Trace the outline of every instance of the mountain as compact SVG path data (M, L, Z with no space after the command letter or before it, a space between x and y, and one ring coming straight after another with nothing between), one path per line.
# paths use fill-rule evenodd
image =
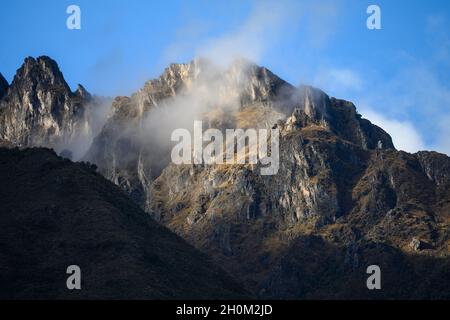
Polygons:
M261 176L258 169L247 166L227 166L169 165L152 184L149 211L156 219L213 257L239 277L246 286L263 297L278 298L449 298L449 202L450 198L448 173L450 159L442 154L423 152L413 155L393 149L388 140L373 149L362 140L348 141L344 133L330 128L349 121L339 121L326 125L308 122L304 125L297 120L306 116L300 111L299 117L295 114L282 123L280 146L280 170L274 176ZM379 265L385 274L384 290L377 292L367 290L365 280L367 267L372 264ZM341 114L355 115L354 107L331 98L330 107L345 106ZM383 133L371 143L386 137Z
M85 146L103 125L102 120L106 111L104 105L108 105L108 99L91 96L80 84L75 92L71 91L62 74L56 62L48 57L44 56L35 59L31 57L26 58L23 65L18 70L10 86L1 75L0 80L0 139L12 142L15 145L27 147L32 146L48 146L60 151L66 148L71 149L76 156L80 156L85 153Z
M251 292L261 298L403 298L450 298L449 262L450 248L450 180L449 176L450 158L443 154L425 151L414 154L396 150L389 134L361 116L351 102L331 97L319 89L308 86L294 87L265 68L239 59L225 69L203 59L197 59L189 63L170 65L159 78L146 82L142 89L128 97L116 97L109 116L82 159L96 164L100 173L120 187L153 218L205 253L234 276ZM261 164L219 165L176 165L171 162L171 133L178 128L192 129L194 120L203 120L203 128L216 128L222 131L228 128L278 128L280 132L279 153L279 169L276 175L260 175ZM366 286L366 268L371 265L381 266L383 290L368 290Z
M127 191L136 202L145 208L149 207L152 200L151 187L154 180L170 162L170 133L177 128L191 128L194 120L204 120L206 126L224 130L228 128L269 128L290 116L291 126L305 126L312 124L325 127L331 132L366 149L374 149L380 144L384 148L393 148L393 143L389 135L358 115L354 106L348 102L329 98L325 93L312 87L304 86L296 88L279 78L267 69L243 60L238 60L226 70L216 67L206 60L197 59L187 64L171 64L158 79L148 81L143 88L129 97L117 97L113 104L113 111L100 133L96 138L84 159L98 164L101 173Z
M0 223L2 231L0 237L0 299L106 299L212 299L244 297L248 294L224 271L212 264L209 258L195 249L173 233L158 224L133 203L123 191L97 173L94 166L86 163L75 163L57 156L52 150L36 148L22 150L0 148L0 175L2 182L0 186ZM66 287L66 270L69 265L78 265L81 269L81 290L70 291Z

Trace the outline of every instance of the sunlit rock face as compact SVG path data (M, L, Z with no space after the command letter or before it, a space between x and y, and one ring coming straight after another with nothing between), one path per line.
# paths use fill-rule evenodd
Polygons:
M6 140L17 146L45 146L52 147L59 151L69 149L80 157L85 152L87 148L84 144L96 134L103 124L99 118L105 118L101 109L100 105L106 101L93 97L79 84L76 92L71 91L57 65L52 59L44 56L35 59L30 57L25 59L24 63L18 70L11 85L6 92L0 78L0 139Z
M380 145L384 148L393 148L391 138L381 129L371 124L356 113L356 109L351 103L330 98L320 90L307 86L295 87L281 79L267 69L243 60L237 60L226 68L216 66L208 60L197 59L187 64L171 64L158 79L148 81L143 88L129 97L117 97L113 104L113 112L102 131L96 138L85 158L98 164L101 172L107 177L127 190L135 201L145 207L149 205L152 182L170 162L170 136L173 130L180 128L192 129L194 120L203 120L204 126L224 130L228 128L271 128L278 125L285 133L313 125L323 128L326 132L346 139L366 149L373 149Z
M448 291L436 291L433 287L445 273L448 262L448 226L437 221L448 221L446 205L441 201L449 196L439 186L432 168L444 168L449 159L443 155L431 155L440 159L438 164L422 155L413 155L396 151L389 134L360 116L351 102L328 97L323 91L307 86L295 88L260 68L252 66L239 78L256 85L243 86L237 108L206 115L212 127L241 127L245 128L272 127L280 129L280 169L274 176L260 176L258 166L244 165L168 165L146 189L146 196L141 205L156 219L213 257L239 278L251 290L263 297L282 298L378 297L448 296ZM378 262L389 273L389 290L384 293L369 294L361 274L365 274L365 266ZM411 257L410 241L415 237L421 238L421 243L434 244L419 252L429 257ZM408 270L409 274L428 283L413 292L414 284L406 281L401 270ZM427 274L425 270L435 263L439 276ZM319 278L331 283L330 287L315 285ZM270 91L277 82L280 89Z
M246 286L262 297L282 298L388 298L449 297L449 290L443 289L441 278L448 276L449 250L448 214L449 210L449 180L445 178L450 164L450 160L446 155L422 153L413 155L390 148L367 149L366 143L359 145L336 135L325 126L314 124L292 130L287 120L284 124L280 141L280 168L275 176L263 176L249 165L231 166L169 165L151 185L149 201L145 208L153 217L213 257L244 282ZM387 291L370 293L365 286L365 268L373 264L380 265L388 276ZM417 250L409 244L414 238L420 245ZM428 273L428 268L436 268L436 273ZM416 288L417 281L424 284Z

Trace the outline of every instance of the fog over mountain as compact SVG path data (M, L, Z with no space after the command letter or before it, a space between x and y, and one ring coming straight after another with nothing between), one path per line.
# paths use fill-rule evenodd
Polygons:
M91 95L81 86L72 93L55 62L47 57L27 58L10 85L0 76L0 138L3 145L23 148L38 146L54 148L58 152L70 150L75 158L94 163L100 174L120 187L132 201L157 222L165 226L204 253L221 266L243 287L254 296L264 298L450 298L449 256L450 252L450 157L429 150L412 154L396 150L389 134L360 115L352 102L330 97L319 89L305 85L294 87L265 68L239 58L224 67L203 58L167 67L159 78L147 81L140 90L128 97L122 96L110 100ZM170 139L171 132L178 128L192 129L194 120L202 120L205 128L229 129L236 128L277 128L280 132L278 174L271 176L260 176L259 165L174 165L169 154L174 144ZM374 263L383 269L383 290L368 291L366 285L366 268ZM56 212L62 209L56 204Z

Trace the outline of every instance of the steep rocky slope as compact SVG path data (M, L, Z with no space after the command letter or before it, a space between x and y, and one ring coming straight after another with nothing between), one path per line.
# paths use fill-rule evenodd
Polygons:
M219 166L211 167L170 165L152 185L152 204L148 210L155 218L210 255L238 276L247 286L265 297L290 298L411 298L450 297L449 284L449 251L450 245L448 180L436 182L436 177L446 177L450 159L444 155L425 153L413 155L391 149L368 150L337 137L319 127L308 126L293 132L283 132L280 145L280 170L276 176L263 176L248 166L235 167ZM372 264L380 265L385 275L384 288L381 292L369 292L365 285L365 268Z
M107 107L109 102L107 98L92 97L80 84L75 92L71 91L55 61L45 56L35 59L31 57L26 58L23 64L18 70L10 87L2 76L0 76L0 139L9 141L15 145L27 147L32 146L46 146L61 151L65 148L70 150L75 156L80 157L86 152L87 146L101 128L106 117Z
M220 69L205 60L198 59L186 64L171 64L158 79L148 81L143 88L129 97L117 97L113 103L113 112L101 132L95 139L85 159L97 163L101 173L129 192L135 201L144 206L150 201L149 190L152 182L170 162L170 133L177 128L191 128L194 120L204 119L207 126L223 128L239 125L254 126L269 126L285 116L281 109L288 106L279 102L294 88L274 75L268 70L243 61L238 61L227 70ZM247 112L251 113L252 117L240 117L239 109L244 106L248 108Z
M119 97L115 99L111 116L100 133L95 139L85 159L98 164L101 173L127 191L137 203L147 209L151 201L151 185L153 181L170 162L170 151L173 146L170 142L170 135L173 130L179 128L192 129L193 120L203 120L205 128L211 127L223 130L230 128L269 128L293 115L287 126L295 127L313 124L326 127L331 132L366 149L374 149L379 145L383 148L393 148L392 140L384 131L357 115L355 108L348 102L329 98L326 94L317 89L306 86L296 88L279 78L267 69L240 59L226 69L221 69L202 59L198 59L186 64L171 64L158 79L148 81L142 89L129 97Z
M245 291L221 269L212 264L209 258L199 252L175 235L155 222L132 202L119 188L99 175L92 166L84 163L74 163L56 156L52 150L35 148L23 150L0 148L0 177L2 181L0 188L0 299L123 298L153 299L172 298L233 298L245 296ZM66 287L66 267L74 264L81 267L81 290L69 291Z

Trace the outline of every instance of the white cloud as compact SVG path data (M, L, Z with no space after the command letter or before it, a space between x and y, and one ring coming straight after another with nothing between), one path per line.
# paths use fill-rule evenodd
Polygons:
M359 97L363 96L362 101L374 101L380 99L384 101L383 105L388 105L399 97L389 96L376 91L376 99L372 97L369 90L365 87L361 77L357 72L350 69L342 68L330 68L320 70L314 80L314 84L328 92L329 94L350 99L355 96ZM396 119L387 113L382 114L367 106L367 103L362 102L358 102L356 98L357 106L363 116L386 131L392 137L394 144L397 149L413 153L426 148L422 137L413 123L409 121ZM382 91L386 92L386 87Z
M440 67L443 59L448 61L446 51L449 43L447 33L437 36L436 30L442 30L442 25L446 25L446 21L439 17L430 17L427 22L428 31L436 35L431 41L436 42L439 59L432 55L439 64L438 68L430 60L422 61L409 54L396 58L401 67L389 78L375 70L354 70L346 66L327 65L312 67L312 71L305 71L312 84L324 90L331 95L353 101L359 109L362 103L367 106L377 106L377 108L363 108L364 116L384 129L391 135L397 148L405 151L414 152L423 149L432 149L450 154L449 129L450 121L443 121L450 107L450 87L439 77ZM247 18L233 30L205 39L204 25L195 24L186 30L180 38L185 40L170 47L179 49L171 51L171 60L177 60L178 51L186 51L186 42L195 56L205 56L221 66L226 66L237 57L243 57L257 63L261 62L268 53L286 36L291 34L292 27L297 27L300 20L305 32L303 41L310 49L316 39L318 45L326 41L336 29L333 22L341 8L334 2L297 2L293 1L281 2L254 2L254 6ZM194 36L185 36L191 32Z
M439 129L439 133L438 137L436 141L432 147L432 149L445 153L450 156L450 116L448 115L444 115L437 121L437 125Z
M382 128L391 135L394 145L397 149L413 153L425 149L425 145L423 140L421 136L414 126L414 124L408 121L401 121L393 119L390 119L368 107L361 108L361 113L365 118L370 120L373 123Z
M436 15L431 15L427 17L427 21L426 30L428 34L428 41L431 42L434 47L433 58L437 61L449 65L450 59L450 37L448 33L449 26L446 18L443 15L440 14Z
M353 90L359 91L362 88L363 82L359 74L349 69L343 68L328 68L319 70L313 81L315 85L325 90L331 94L339 93L341 94Z
M382 128L392 136L396 148L402 150L410 152L416 152L420 150L436 150L450 155L450 116L448 116L450 109L450 89L440 78L433 68L411 57L409 62L390 78L382 77L379 73L369 78L363 78L357 71L346 68L320 68L314 80L314 84L334 96L353 101L364 116Z
M237 58L243 58L259 64L271 50L281 50L284 40L291 41L294 34L298 34L299 28L304 29L303 41L310 47L320 47L327 43L330 37L337 30L338 13L340 6L333 1L325 0L319 2L311 0L298 1L292 0L279 1L271 0L253 1L249 15L236 27L219 34L208 37L214 27L213 24L203 24L196 22L192 22L183 26L175 37L174 42L169 45L165 52L165 58L173 62L186 57L186 52L190 52L196 57L205 57L224 68Z
M377 106L376 112L383 115L383 119L401 119L404 128L411 128L409 136L405 130L402 138L397 134L398 145L402 140L412 146L416 145L421 148L450 154L450 119L449 115L450 107L450 88L439 76L438 72L431 67L414 60L414 65L407 65L391 78L384 81L379 80L371 89L360 92L365 95L362 100L367 102L366 105ZM426 144L423 139L416 139L421 136L426 138ZM386 126L385 130L391 133L390 129ZM410 137L411 142L404 141ZM367 117L372 120L368 114ZM409 150L417 151L410 148Z
M234 32L210 39L200 46L196 55L208 58L217 63L223 65L227 65L236 58L244 57L254 62L259 62L266 50L272 46L276 45L277 40L282 36L282 31L285 30L290 23L299 17L300 13L298 7L290 2L272 2L264 1L256 4L246 21Z

